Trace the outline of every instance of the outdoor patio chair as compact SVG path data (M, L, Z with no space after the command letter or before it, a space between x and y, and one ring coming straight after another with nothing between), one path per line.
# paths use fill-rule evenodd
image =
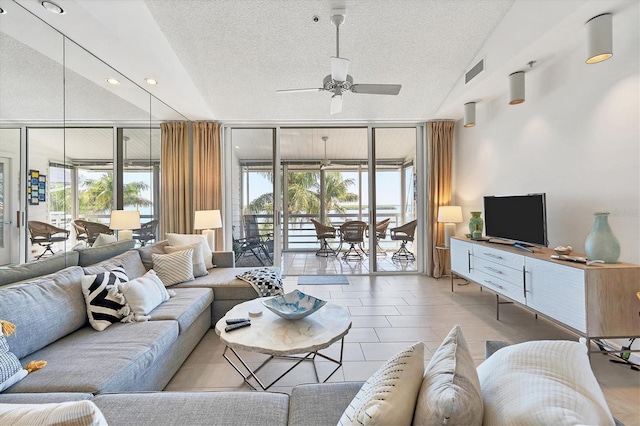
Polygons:
M250 253L258 259L262 265L266 265L261 255L265 256L268 266L273 264L272 256L273 250L273 234L268 232L262 232L257 221L256 215L244 215L244 222L245 236L236 240L239 245L240 250L236 257L237 260L244 255Z
M336 239L336 230L334 227L325 225L311 218L311 222L313 223L318 241L320 241L321 245L320 249L316 252L316 256L322 256L327 257L331 255L333 256L337 256L338 252L330 247L326 239Z
M156 229L159 223L159 220L155 219L140 225L142 226L138 229L133 230L133 239L140 241L141 246L145 246L147 242L151 241L156 239Z
M32 245L39 245L45 248L44 252L34 259L38 260L48 252L49 252L53 255L52 245L57 242L61 242L66 241L69 237L70 231L65 229L59 228L51 224L37 221L28 221L27 225L30 234L30 238Z
M387 231L389 225L391 221L391 218L388 218L381 221L377 222L375 227L376 237L376 256L380 255L381 256L385 256L388 254L382 248L379 244L380 240L386 239ZM368 239L369 235L369 230L367 226L366 236Z
M392 255L392 260L397 261L415 261L415 255L406 248L406 243L414 241L414 236L417 225L417 220L414 220L401 226L390 229L390 236L391 240L395 240L402 241L400 248Z
M343 243L351 244L349 248L342 256L344 260L360 260L367 255L363 247L364 241L364 235L367 224L361 221L347 221L340 226L340 249Z
M115 230L112 230L106 225L100 223L88 221L80 219L76 219L72 221L72 225L76 232L76 240L81 241L86 241L89 246L93 244L100 233L104 234L113 235Z

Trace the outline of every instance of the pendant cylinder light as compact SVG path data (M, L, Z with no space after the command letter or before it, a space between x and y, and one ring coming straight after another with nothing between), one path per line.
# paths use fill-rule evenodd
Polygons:
M471 102L464 104L464 127L471 127L475 126L476 122L476 103L474 102Z
M512 73L509 77L510 95L510 100L509 104L514 105L522 103L525 101L525 73L521 71Z
M587 31L587 55L586 64L592 64L600 62L608 59L613 56L612 25L612 15L607 13L592 18L585 24Z

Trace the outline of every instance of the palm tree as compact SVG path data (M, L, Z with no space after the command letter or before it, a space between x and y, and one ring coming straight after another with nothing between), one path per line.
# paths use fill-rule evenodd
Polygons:
M316 172L296 172L288 174L288 196L289 202L287 209L290 214L320 214L320 175ZM340 203L357 201L359 195L348 192L348 188L356 182L352 179L343 179L341 172L325 172L325 204L327 212L347 213ZM249 207L254 213L273 213L273 193L265 193L250 202ZM264 175L270 179L271 173Z
M79 191L79 210L81 214L101 213L106 212L111 210L113 206L113 173L106 173L98 179L87 179L83 182L87 189ZM148 189L148 185L143 182L131 182L123 186L123 196L124 206L142 207L152 205L151 201L141 196L141 192Z

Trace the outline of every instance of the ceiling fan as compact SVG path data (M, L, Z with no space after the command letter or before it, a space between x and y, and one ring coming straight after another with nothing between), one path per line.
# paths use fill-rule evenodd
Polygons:
M330 114L332 115L342 111L342 95L346 92L351 92L361 94L397 95L402 86L398 84L354 84L352 76L348 74L349 59L339 57L339 27L344 22L346 14L345 9L333 9L331 13L331 21L336 27L336 56L331 58L331 74L326 76L323 80L322 87L318 88L294 89L289 89L277 90L278 93L297 92L324 91L332 92L330 107Z

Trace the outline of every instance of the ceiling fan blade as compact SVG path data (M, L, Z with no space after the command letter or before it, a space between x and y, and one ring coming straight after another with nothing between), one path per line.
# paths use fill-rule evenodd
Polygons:
M402 86L395 84L355 84L351 87L351 91L355 93L366 94L396 95L398 95Z
M284 89L276 90L276 93L286 93L305 92L309 92L322 91L325 89L323 88L305 88L301 89Z
M336 57L331 57L331 76L333 80L338 81L346 81L348 72L349 65L350 61L348 59Z
M342 111L342 95L334 94L331 99L330 108L330 114L332 115L338 113Z

